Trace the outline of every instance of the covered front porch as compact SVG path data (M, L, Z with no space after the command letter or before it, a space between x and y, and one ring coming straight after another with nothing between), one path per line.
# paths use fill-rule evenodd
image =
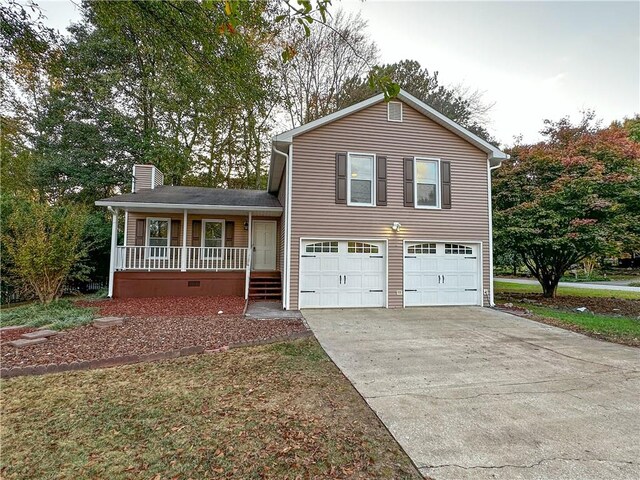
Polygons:
M205 208L191 205L183 209L161 205L147 206L109 206L112 216L112 242L109 287L109 297L238 295L248 299L252 274L280 280L281 246L279 240L281 208ZM121 232L118 226L124 226Z

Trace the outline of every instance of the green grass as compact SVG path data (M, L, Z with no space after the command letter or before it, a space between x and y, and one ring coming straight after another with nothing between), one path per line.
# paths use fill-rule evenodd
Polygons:
M570 287L558 287L557 294L565 296L590 297L601 298L615 298L636 300L640 300L640 293L636 292L615 290L593 289ZM494 280L494 288L496 293L542 293L542 287L538 285L521 284L505 282Z
M67 299L61 299L46 305L35 303L8 309L0 311L0 326L6 326L21 325L31 327L41 327L45 326L57 330L61 330L86 324L91 322L94 317L94 309L90 308L79 307L73 304L73 302Z
M640 320L633 319L628 317L621 317L565 311L544 306L540 306L527 304L523 306L537 315L557 320L562 323L569 325L578 326L583 331L608 337L614 337L631 341L640 339Z
M294 342L233 350L225 353L187 357L173 360L100 370L10 379L0 382L2 452L0 472L3 479L157 479L184 478L291 479L298 478L421 479L406 455L348 381L328 358L315 340L306 339Z

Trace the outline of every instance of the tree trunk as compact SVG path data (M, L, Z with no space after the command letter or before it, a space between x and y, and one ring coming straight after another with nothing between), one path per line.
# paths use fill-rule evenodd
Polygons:
M555 298L558 285L560 279L550 278L543 278L539 280L543 289L543 297L548 298Z

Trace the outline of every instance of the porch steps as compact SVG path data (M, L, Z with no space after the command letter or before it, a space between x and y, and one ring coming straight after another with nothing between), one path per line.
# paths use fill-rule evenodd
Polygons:
M253 299L258 299L277 300L282 298L282 290L280 272L252 272L251 274L249 286L249 297Z

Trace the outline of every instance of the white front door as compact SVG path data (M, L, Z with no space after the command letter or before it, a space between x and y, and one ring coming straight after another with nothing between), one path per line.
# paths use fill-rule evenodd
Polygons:
M300 308L355 307L384 307L386 298L386 254L384 242L351 241L326 240L320 241L303 241L300 263Z
M259 221L257 220L253 222L252 241L253 246L252 265L252 270L270 270L272 271L276 269L276 250L277 222L273 221Z
M405 244L404 259L404 306L455 305L481 305L479 270L479 244L442 243L430 242L409 242Z

